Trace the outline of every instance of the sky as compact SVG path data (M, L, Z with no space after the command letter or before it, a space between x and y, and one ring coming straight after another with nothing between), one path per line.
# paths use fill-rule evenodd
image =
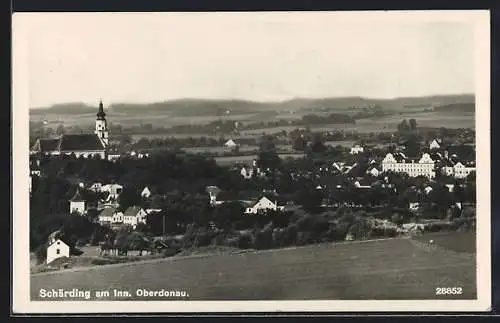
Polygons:
M83 102L95 105L101 98L105 104L121 102L139 103L156 102L181 98L202 98L215 99L234 98L261 101L278 101L300 97L305 98L356 96L379 98L470 93L474 93L474 24L470 21L437 16L411 14L369 13L261 13L75 13L15 14L13 31L23 45L15 48L13 54L22 49L26 53L22 61L27 71L30 107L35 108L66 102Z

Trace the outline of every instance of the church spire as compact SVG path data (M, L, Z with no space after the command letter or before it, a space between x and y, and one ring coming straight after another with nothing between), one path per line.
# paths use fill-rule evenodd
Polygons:
M106 115L105 114L103 107L102 99L101 98L99 105L99 107L97 115L97 119L100 120L104 120Z

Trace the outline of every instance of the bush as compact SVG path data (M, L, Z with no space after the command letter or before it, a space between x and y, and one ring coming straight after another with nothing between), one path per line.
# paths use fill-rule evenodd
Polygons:
M253 243L253 247L260 250L265 249L269 249L273 248L273 233L271 229L267 229L267 230L258 231L255 235Z
M248 234L244 234L240 236L238 240L238 248L243 249L248 249L251 247L252 243L252 237Z
M174 256L180 252L181 250L180 248L176 247L171 247L164 249L162 252L162 256L165 257L170 257Z
M47 246L45 244L41 244L36 248L35 253L37 261L38 265L39 264L43 263L46 259L47 253L46 255L47 250Z

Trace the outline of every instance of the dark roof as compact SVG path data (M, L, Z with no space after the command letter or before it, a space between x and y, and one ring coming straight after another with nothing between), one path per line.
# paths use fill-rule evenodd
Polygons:
M393 153L393 155L394 157L398 163L405 161L407 161L408 160L405 155L399 152L397 152Z
M71 134L69 135L63 135L59 143L59 150L62 151L100 151L105 149L103 144L96 134Z
M75 193L71 199L70 200L70 201L75 202L85 201L85 199L84 199L79 187L77 187L77 189Z
M60 138L48 138L44 139L38 139L34 145L32 149L33 151L44 152L57 151L58 149L59 142Z
M99 215L104 217L104 216L108 217L112 217L115 213L116 212L116 208L114 207L105 207L101 212Z
M141 207L139 206L132 206L128 208L127 209L124 213L124 216L136 216L141 209Z

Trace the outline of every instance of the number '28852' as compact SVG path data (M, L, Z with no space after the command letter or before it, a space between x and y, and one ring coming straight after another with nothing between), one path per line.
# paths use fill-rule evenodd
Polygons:
M464 292L463 291L462 287L437 287L435 290L435 294L438 295L460 295Z

